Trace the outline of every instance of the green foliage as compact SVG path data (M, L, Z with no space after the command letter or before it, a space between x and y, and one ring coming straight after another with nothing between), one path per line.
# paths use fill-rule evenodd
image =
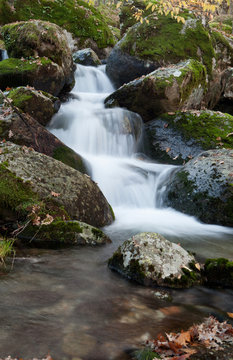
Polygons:
M5 260L7 257L14 256L15 252L14 248L13 247L14 243L14 239L1 239L0 237L0 264L4 265L5 267Z
M135 351L134 354L134 358L137 360L152 360L156 358L160 359L160 356L150 349L149 348L145 348L145 349Z

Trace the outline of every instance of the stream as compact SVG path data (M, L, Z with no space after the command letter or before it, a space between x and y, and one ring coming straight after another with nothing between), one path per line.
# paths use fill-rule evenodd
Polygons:
M76 84L68 101L64 103L49 125L49 130L67 145L72 148L83 157L91 177L99 186L114 210L116 217L115 223L103 229L114 242L107 246L95 248L71 248L59 250L43 250L29 249L24 251L21 257L16 258L13 270L6 276L1 277L0 296L0 356L17 356L25 359L44 356L49 353L56 360L121 360L128 359L128 352L132 349L139 347L143 341L160 333L185 329L212 314L222 320L227 318L226 312L233 312L233 291L229 289L220 290L197 287L186 290L165 290L143 287L128 281L108 269L107 260L122 242L134 234L143 231L151 231L160 233L168 239L181 244L185 249L195 252L198 260L202 260L207 257L226 257L233 260L233 229L201 223L194 218L163 206L163 195L166 190L166 180L175 167L171 165L160 164L147 158L143 153L143 124L139 115L120 108L104 109L104 100L114 89L106 75L104 65L97 68L78 65L76 72Z

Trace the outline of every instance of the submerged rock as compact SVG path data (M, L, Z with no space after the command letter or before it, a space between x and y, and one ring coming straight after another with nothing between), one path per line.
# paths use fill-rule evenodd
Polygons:
M58 78L56 84L57 90L54 89L55 93L48 90L47 91L55 95L56 95L64 89L71 90L74 83L74 68L71 50L70 49L67 38L62 29L57 25L39 20L33 20L26 22L19 22L5 25L0 29L4 40L9 57L23 59L29 59L29 65L32 64L38 65L42 62L39 58L43 58L50 60L54 68L55 64L60 71L58 77L58 71L56 71ZM52 82L52 80L48 77L47 82ZM37 74L38 77L41 74ZM12 86L10 83L8 86ZM46 90L41 88L40 90Z
M173 207L177 210L196 217L206 223L210 223L228 226L233 226L233 149L217 149L203 152L198 156L190 161L183 167L173 173L167 185L167 191L164 200L165 205Z
M169 241L159 234L153 233L140 233L127 240L118 249L109 260L109 267L126 277L147 286L165 286L177 288L182 288L189 287L200 281L200 275L195 267L195 258L180 246Z
M148 155L154 159L167 163L180 164L191 159L203 151L216 148L233 148L233 136L230 135L233 128L233 116L219 112L206 110L195 111L191 110L189 111L164 114L146 124L145 128L148 141Z
M170 67L158 69L149 74L122 86L112 94L106 98L105 103L107 107L117 106L124 107L141 115L144 121L147 121L162 113L184 109L194 108L192 109L200 108L202 99L206 89L206 71L204 66L196 60L191 59Z
M69 245L89 245L93 246L97 245L101 245L112 242L100 229L79 221L66 221L56 220L51 223L38 226L29 225L19 234L18 238L30 246L49 247L55 247Z
M12 99L13 105L17 107L25 113L27 113L30 115L42 125L46 126L50 121L53 115L59 110L60 106L60 101L58 98L51 95L45 92L38 91L33 88L27 87L18 87L18 88L11 90L8 95L8 98Z
M67 146L29 115L24 113L20 114L12 110L12 108L6 105L4 106L0 106L0 114L1 118L0 123L0 140L7 140L19 145L27 146L41 153L49 156L60 161L69 166L83 173L87 172L84 162L81 156L79 155L73 150Z
M190 14L183 15L186 19L186 24L179 23L174 19L169 16L161 15L154 13L147 17L148 22L138 23L131 27L120 42L115 46L108 59L106 70L109 76L118 87L140 76L145 75L158 68L177 63L188 58L192 58L197 60L204 64L209 74L212 70L212 60L215 56L215 54L211 38L208 31L199 20L192 18Z
M40 221L46 220L47 215L51 216L55 219L60 218L76 220L81 221L94 226L100 227L109 224L113 221L113 213L110 206L102 193L96 184L87 176L58 161L24 146L20 146L10 143L0 143L0 215L7 209L13 221L25 221L28 217L36 220L39 216Z
M73 54L73 59L75 63L80 64L87 66L96 66L101 65L101 61L99 59L97 55L92 49L88 48L87 49L83 49L78 51Z

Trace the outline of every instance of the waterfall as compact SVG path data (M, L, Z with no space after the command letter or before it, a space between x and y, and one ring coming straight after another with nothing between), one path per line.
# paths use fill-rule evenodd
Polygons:
M76 84L72 92L72 98L61 106L59 113L55 115L49 126L49 130L62 141L81 155L91 166L91 177L99 186L113 208L117 219L107 230L113 232L129 231L133 232L146 231L154 231L165 235L178 237L197 236L203 236L220 237L224 233L232 234L232 229L225 228L220 226L202 224L193 217L178 212L170 208L164 208L162 200L166 181L175 166L156 163L149 160L137 153L142 140L143 132L143 123L139 115L121 108L105 109L104 100L108 94L115 90L106 75L104 65L97 68L78 65L76 73Z

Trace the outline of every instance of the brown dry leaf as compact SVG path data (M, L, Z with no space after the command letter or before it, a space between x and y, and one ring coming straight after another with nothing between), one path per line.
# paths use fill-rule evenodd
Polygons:
M6 87L6 91L9 91L13 88L10 87Z
M41 221L41 225L48 225L52 223L54 219L51 215L47 214L46 213L46 218Z
M164 128L166 128L170 125L167 123L166 123L164 124Z
M185 331L187 332L181 332L178 338L177 337L175 341L177 341L175 342L182 346L186 346L186 344L191 342L191 336L189 331Z
M175 112L168 112L168 115L175 115Z
M13 134L12 130L9 130L8 136L9 138L13 137L14 134Z
M166 153L167 153L172 149L169 147L167 148L166 149Z
M224 164L224 161L220 161L220 164Z
M199 263L195 263L195 267L200 271L201 268Z
M53 191L51 191L51 195L55 197L59 197L60 195L60 193L57 193Z
M36 226L39 226L40 224L40 218L41 217L37 216L32 220L32 224Z
M232 318L233 318L233 313L227 312L227 315Z
M217 141L221 141L223 139L221 137L217 137L216 139Z
M180 313L181 309L180 311L180 307L176 306L172 306L168 307L160 308L160 311L164 314L168 316L171 315Z

